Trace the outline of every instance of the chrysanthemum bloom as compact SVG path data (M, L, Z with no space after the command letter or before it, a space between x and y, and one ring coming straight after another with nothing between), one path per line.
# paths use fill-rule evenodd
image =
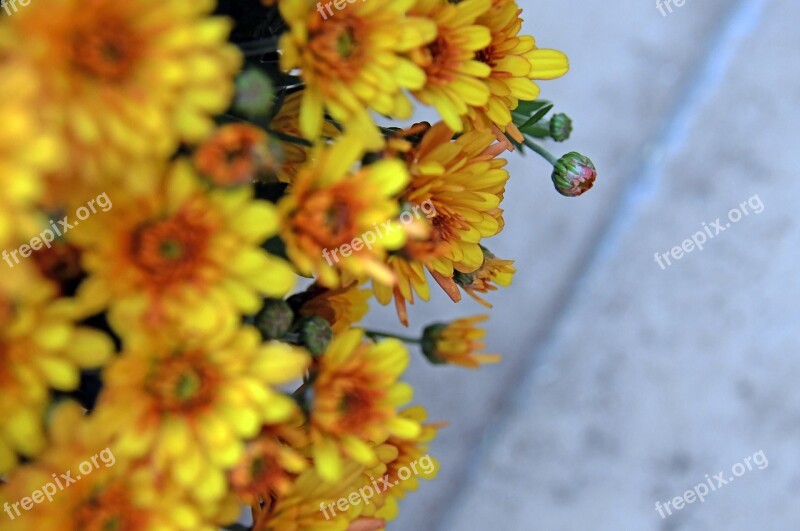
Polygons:
M435 364L449 364L462 366L470 368L478 368L481 364L496 363L501 360L501 356L494 354L479 353L485 346L482 340L486 334L486 330L476 327L477 324L486 320L489 316L483 315L466 318L458 319L448 324L435 324L425 328L423 340L423 352L430 361Z
M324 8L306 0L284 0L278 5L289 29L281 39L281 66L286 72L298 68L305 84L300 112L300 128L307 139L315 140L320 136L326 111L345 128L362 136L370 149L379 149L384 142L368 111L373 110L383 115L404 119L411 116L412 106L403 89L420 89L425 83L425 72L404 56L405 52L424 45L434 39L436 28L432 21L408 15L409 1L376 0L352 3L330 15Z
M258 180L265 180L277 171L277 164L268 146L269 138L264 130L248 124L228 124L222 126L196 150L193 159L198 171L216 185L225 187L245 184Z
M469 120L475 128L492 128L494 124L503 132L507 132L520 142L524 139L512 122L511 110L515 109L520 101L532 101L538 97L539 89L532 79L552 79L563 76L569 69L567 57L561 51L537 48L533 37L519 35L522 26L521 11L514 0L497 2L491 9L478 18L477 23L490 29L491 41L489 45L477 52L477 60L491 67L491 73L485 82L490 91L491 95L486 105L469 109Z
M456 272L454 276L455 282L475 300L486 308L492 308L492 305L478 295L497 290L497 286L501 286L506 287L511 285L516 269L513 267L514 261L499 259L486 248L482 248L484 253L484 263L479 269L471 273L464 273Z
M212 116L226 109L233 92L233 77L242 60L235 46L225 43L231 27L230 20L207 16L214 9L214 1L188 2L181 0L49 0L29 5L3 20L16 44L12 52L34 66L46 80L38 104L43 109L49 129L59 132L69 146L71 175L82 180L92 178L105 180L124 175L129 166L148 156L167 157L178 147L179 141L197 142L212 131ZM63 191L72 195L79 194L75 182L64 184ZM75 195L75 201L85 202L85 195Z
M287 137L303 138L303 133L300 129L300 111L304 95L302 90L291 94L285 98L278 112L269 125L271 130L289 136ZM281 166L278 175L278 180L286 183L292 182L300 169L308 161L312 148L302 144L278 138L280 147ZM341 134L338 128L329 121L325 121L322 126L321 137L325 139L335 139Z
M233 332L178 341L166 334L156 334L131 341L120 358L112 363L103 373L104 386L95 413L115 436L113 443L116 452L123 456L139 457L150 455L156 468L167 473L173 482L192 493L200 501L217 502L228 492L229 486L225 472L233 468L245 455L245 441L258 435L264 424L288 421L294 410L294 401L273 388L300 378L308 362L307 354L283 343L263 343L257 329L243 327Z
M73 318L68 316L64 306L53 299L53 288L49 282L39 277L23 263L18 265L10 272L3 272L0 282L0 406L0 474L7 472L17 461L17 453L31 458L42 450L45 443L43 430L45 410L50 398L50 389L68 392L76 389L80 383L80 370L99 367L110 358L114 348L110 338L98 331L76 326Z
M301 169L288 193L278 205L282 221L281 236L285 243L288 256L302 275L315 276L321 285L332 288L368 277L376 278L389 285L395 280L384 263L387 249L398 249L405 240L405 229L395 221L399 211L399 205L394 196L408 184L408 173L403 163L397 160L385 159L353 169L364 153L360 138L342 137L332 147L319 147L308 164Z
M364 331L354 328L335 337L329 348L319 360L318 374L313 386L314 397L311 421L312 452L316 468L326 481L337 481L342 475L345 456L365 465L375 465L376 456L372 445L382 443L391 435L403 438L416 437L421 429L418 422L398 416L397 409L412 399L413 390L408 384L398 381L409 363L408 351L400 340L388 339L375 344L364 340Z
M97 308L110 308L110 322L117 332L123 335L147 328L170 326L202 331L236 326L239 314L256 313L264 296L284 296L293 285L295 279L290 265L260 249L260 244L277 230L278 221L274 207L267 202L254 200L251 186L226 189L209 189L193 171L187 160L179 160L166 171L156 170L145 176L160 175L160 179L147 196L109 192L114 207L101 219L89 219L67 234L84 250L84 264L89 276L79 289L78 297Z
M147 531L158 529L181 531L213 531L220 527L215 524L221 509L192 503L177 485L149 465L146 460L131 462L118 455L108 439L99 436L91 418L86 416L76 403L67 402L60 405L52 413L49 428L50 447L32 464L21 467L10 475L8 484L0 488L0 505L6 502L12 504L36 491L43 491L50 494L51 500L44 498L45 507L35 507L28 511L11 508L11 516L15 517L11 529L22 531L37 531L53 529L96 531L115 529L130 531ZM238 515L238 505L226 508L228 521Z
M435 478L439 471L439 462L427 453L429 444L436 436L437 431L442 425L425 424L427 412L423 406L415 406L402 411L400 415L421 424L422 428L418 436L410 439L391 437L376 449L381 465L366 472L364 478L364 486L378 484L381 489L376 492L371 504L365 507L362 514L390 521L397 518L399 511L398 501L405 498L406 493L417 491L420 479L430 480ZM383 491L384 481L393 486Z
M309 530L330 531L349 531L354 520L358 515L359 510L343 512L336 508L336 504L339 499L348 497L359 486L364 467L349 460L344 466L343 473L337 482L326 482L313 467L306 470L296 478L291 488L287 493L267 502L261 509L254 512L254 520L253 531L305 531Z
M246 444L244 456L230 473L231 488L241 501L248 505L257 507L266 500L285 494L291 489L294 479L309 467L309 461L298 451L308 446L308 438L304 428L305 419L297 407L288 421L265 426L256 438Z
M471 107L486 105L489 100L490 92L484 80L492 73L490 66L476 59L476 53L490 45L491 37L489 29L476 23L477 18L487 12L491 6L491 0L470 0L454 3L443 0L417 0L411 11L412 15L428 18L437 24L437 36L434 41L413 51L412 58L425 71L426 81L425 86L413 91L414 96L421 102L434 107L448 126L454 131L459 132L463 130L464 117Z
M15 235L26 242L32 235L40 232L33 215L33 209L43 192L43 173L55 167L60 161L63 155L55 138L45 130L35 104L39 86L33 72L23 63L13 59L7 45L3 42L7 35L0 26L0 115L3 124L0 128L0 224L0 245L4 250Z
M316 315L321 317L328 321L334 333L343 332L362 319L369 311L368 301L371 297L371 291L364 289L360 289L356 283L336 289L328 289L317 287L312 289L308 299L302 305L299 310L299 314L306 317Z
M413 302L414 291L425 301L429 298L429 290L422 266L428 269L436 281L455 302L461 300L461 293L452 278L455 272L471 273L480 268L484 261L480 240L498 234L504 225L500 204L504 196L505 184L509 176L505 168L506 160L496 158L504 149L502 145L494 143L495 137L490 131L471 131L452 141L453 133L444 123L438 123L425 133L419 145L405 155L411 174L411 182L402 197L412 204L422 204L429 200L434 205L435 214L430 220L432 227L430 237L423 239L410 239L400 253L391 257L388 262L398 280L394 286L386 287L374 283L376 298L383 304L387 304L393 296L401 323L408 325L406 301Z

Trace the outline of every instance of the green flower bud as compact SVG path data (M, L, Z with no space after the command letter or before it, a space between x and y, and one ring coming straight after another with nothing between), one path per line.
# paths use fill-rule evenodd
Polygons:
M333 337L333 332L328 321L321 317L317 316L311 316L301 320L298 327L299 333L299 342L314 356L320 356L326 351Z
M262 308L255 316L255 325L259 330L265 339L278 339L284 336L291 328L294 318L294 313L286 301L278 299L267 299Z
M559 113L552 116L549 126L549 130L551 138L558 142L562 142L566 140L571 136L572 128L572 120L565 113Z
M236 94L234 104L234 108L239 112L250 118L266 116L270 111L275 94L273 83L269 77L261 71L255 68L250 68L241 74L236 81Z
M576 197L581 195L590 189L594 184L597 174L595 166L589 158L577 152L572 152L563 156L555 163L552 175L552 179L556 189L559 193L567 197Z

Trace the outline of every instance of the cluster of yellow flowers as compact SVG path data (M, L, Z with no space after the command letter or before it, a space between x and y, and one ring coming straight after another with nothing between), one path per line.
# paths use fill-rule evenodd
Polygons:
M353 327L368 312L368 301L394 302L402 325L409 326L407 303L430 298L430 277L457 303L464 292L491 308L480 296L512 282L513 262L495 257L482 243L504 228L502 202L508 175L501 154L527 147L551 160L558 191L576 196L592 186L595 174L590 162L573 153L556 161L532 139L568 137L569 123L564 114L542 121L550 107L539 101L535 79L551 79L567 73L567 57L520 34L522 21L516 0L371 0L351 3L327 18L311 0L190 0L40 0L0 18L0 416L0 530L211 530L233 525L249 507L253 530L379 530L397 515L399 499L437 471L398 480L398 471L425 456L440 425L428 423L425 408L411 405L413 389L401 379L410 359L406 343L417 344L432 363L476 367L499 359L483 352L481 316L428 326L421 338L407 338ZM116 460L62 489L49 502L30 495L106 447ZM334 515L320 509L387 476L396 486ZM436 109L443 122L402 128L380 126L375 117L405 120L413 114L412 98ZM109 202L101 217L73 215L101 193ZM33 238L58 227L51 219L70 227L51 241ZM240 39L254 27L258 37Z

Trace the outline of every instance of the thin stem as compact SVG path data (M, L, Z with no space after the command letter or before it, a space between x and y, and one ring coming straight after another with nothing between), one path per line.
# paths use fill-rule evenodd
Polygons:
M416 338L405 336L401 336L396 334L378 331L365 330L366 335L372 339L387 338L392 338L400 340L408 343L417 344L421 344L422 342L421 338Z
M524 144L529 148L547 160L551 165L555 166L559 158L557 158L544 148L535 143L528 139L525 139Z

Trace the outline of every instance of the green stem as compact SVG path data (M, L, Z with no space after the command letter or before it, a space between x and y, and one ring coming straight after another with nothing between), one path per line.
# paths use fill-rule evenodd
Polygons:
M373 339L386 338L392 338L400 340L408 343L417 344L421 344L422 339L418 338L414 338L406 336L402 336L395 334L384 332L378 331L366 330L365 332L367 336Z
M529 148L547 160L551 165L555 166L559 158L557 158L544 148L535 143L528 139L525 139L524 144Z

